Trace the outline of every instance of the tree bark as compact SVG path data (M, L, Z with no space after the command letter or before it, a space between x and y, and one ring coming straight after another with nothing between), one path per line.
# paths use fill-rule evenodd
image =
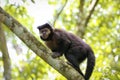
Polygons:
M2 28L1 21L0 24L0 47L2 54L3 63L4 67L4 74L3 72L4 78L6 80L11 80L11 64L9 55L6 42L5 36L4 32Z
M0 16L1 21L15 34L34 52L46 62L59 72L69 80L84 80L84 78L75 70L66 64L63 60L57 59L53 59L51 56L51 51L47 48L40 42L29 32L28 31L25 27L22 26L24 25L22 25L7 13L1 8L0 9L0 14L4 14L4 16Z

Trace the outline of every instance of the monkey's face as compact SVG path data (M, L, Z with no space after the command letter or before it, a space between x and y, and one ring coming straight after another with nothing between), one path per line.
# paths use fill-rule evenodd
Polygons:
M41 29L39 31L40 35L43 39L47 39L49 36L51 32L50 29L46 28Z

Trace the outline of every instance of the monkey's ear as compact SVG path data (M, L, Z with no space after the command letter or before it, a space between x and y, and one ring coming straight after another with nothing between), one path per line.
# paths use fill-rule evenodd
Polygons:
M36 28L40 30L44 28L45 28L44 24L39 26Z
M36 28L40 30L40 26L39 26Z

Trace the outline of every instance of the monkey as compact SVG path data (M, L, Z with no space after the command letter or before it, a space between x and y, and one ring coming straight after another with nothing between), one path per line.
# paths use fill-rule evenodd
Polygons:
M52 26L48 23L45 23L37 27L38 31L39 29L40 38L44 41L48 48L50 48L53 53L51 56L53 57L51 58L57 58L63 55L64 55L70 65L82 75L85 79L85 80L89 80L89 79L92 74L95 64L95 56L93 51L90 46L86 43L80 38L71 33L61 29L52 28L54 27ZM79 66L86 58L87 60L87 65L85 74L83 74L79 67Z

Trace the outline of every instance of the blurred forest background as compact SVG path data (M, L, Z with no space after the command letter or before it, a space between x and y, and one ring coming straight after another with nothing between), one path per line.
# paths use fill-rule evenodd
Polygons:
M94 51L96 58L96 65L93 73L90 80L120 80L120 0L0 0L0 7L1 7L12 16L16 19L22 24L35 36L37 37L40 41L38 32L36 28L39 25L43 24L43 23L48 21L52 23L55 27L56 28L64 29L75 34L80 37L91 46ZM2 24L6 39L7 46L8 50L8 54L7 55L11 64L5 66L11 66L11 70L12 80L68 80L41 59L41 58L36 55L19 39L6 27ZM2 55L2 47L0 50L0 80L4 80L3 72L4 72L5 63L6 63L4 59L5 56ZM83 69L85 69L86 63L83 63L81 67Z

